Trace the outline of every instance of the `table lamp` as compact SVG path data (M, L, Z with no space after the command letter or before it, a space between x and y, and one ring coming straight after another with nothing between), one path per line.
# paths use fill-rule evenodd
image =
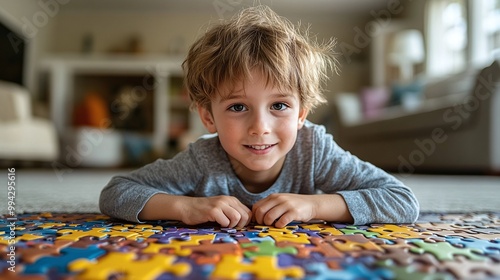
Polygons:
M419 30L413 29L406 30L403 30L396 33L393 38L392 44L390 44L390 48L389 59L391 64L399 67L400 75L400 82L410 82L413 78L413 68L415 64L422 63L424 60L424 47L422 34Z

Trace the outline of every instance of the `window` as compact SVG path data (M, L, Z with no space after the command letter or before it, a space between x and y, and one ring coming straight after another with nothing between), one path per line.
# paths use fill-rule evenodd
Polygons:
M462 71L469 67L479 68L489 63L495 58L500 58L500 0L429 0L427 4L426 32L427 46L426 72L428 76L435 77L445 76Z
M427 46L428 54L426 63L427 67L427 74L434 77L438 76L442 76L459 72L466 67L468 38L467 37L467 17L466 4L465 0L429 0L427 6Z
M483 0L477 1L471 1L471 26L472 30L471 35L474 43L471 47L471 55L473 63L479 65L490 62L492 59L500 57L500 0Z

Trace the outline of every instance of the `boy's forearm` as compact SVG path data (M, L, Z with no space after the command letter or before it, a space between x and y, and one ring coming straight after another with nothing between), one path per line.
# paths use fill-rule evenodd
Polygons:
M181 211L180 207L184 198L184 197L177 196L165 194L156 194L149 199L146 203L144 207L137 217L142 221L147 220L181 220Z
M323 194L321 195L316 195L317 200L316 219L318 219L333 222L353 223L353 218L344 199L341 195L337 194Z

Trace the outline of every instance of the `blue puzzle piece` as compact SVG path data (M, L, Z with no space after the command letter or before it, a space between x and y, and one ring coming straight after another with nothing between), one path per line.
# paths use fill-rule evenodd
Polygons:
M25 268L23 272L26 274L46 274L50 271L56 271L59 273L68 273L67 266L72 262L78 259L95 259L105 254L107 252L102 249L90 247L86 249L73 248L69 247L61 250L61 254L58 256L50 256L39 258L35 263L31 264L26 264Z
M49 236L56 237L57 235L57 230L55 229L36 229L32 230L25 230L19 231L16 233L18 237L24 234L30 234L44 236Z
M264 237L259 237L249 238L249 240L253 243L257 243L266 242L266 241L274 243L276 242L275 239L274 239L270 236L266 236Z
M343 270L332 270L324 263L312 263L307 265L306 266L306 270L308 274L305 279L312 280L329 280L334 279L353 280L360 279L359 275L351 271Z
M387 269L379 268L371 270L369 269L364 265L360 263L348 266L345 270L354 274L357 275L356 279L369 279L373 280L380 279L394 279L394 275L393 272Z
M249 238L249 239L258 237L259 233L261 233L261 231L247 231L243 233L244 237Z
M446 241L453 245L468 248L477 249L484 253L488 255L493 255L500 256L500 240L486 240L471 238L447 238Z

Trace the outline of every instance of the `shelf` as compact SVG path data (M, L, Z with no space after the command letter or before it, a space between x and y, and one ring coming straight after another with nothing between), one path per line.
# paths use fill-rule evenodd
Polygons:
M145 120L144 131L148 131L152 136L152 144L155 154L162 155L167 153L167 142L169 138L169 127L177 120L171 120L173 111L183 108L188 111L187 101L182 99L182 66L183 58L159 55L125 55L121 54L111 55L86 55L64 54L49 56L41 60L40 70L49 73L49 86L51 118L55 125L60 137L64 141L65 136L71 133L73 108L76 102L83 94L86 89L93 81L96 87L124 86L128 85L138 90L144 91L149 97L148 106L152 107Z
M50 55L41 60L41 69L47 69L57 67L61 67L61 65L76 72L89 72L95 74L101 72L107 74L140 73L147 73L163 75L182 75L182 66L183 58L178 56L150 55L136 55L114 54L98 54L84 55L64 54L62 55Z

